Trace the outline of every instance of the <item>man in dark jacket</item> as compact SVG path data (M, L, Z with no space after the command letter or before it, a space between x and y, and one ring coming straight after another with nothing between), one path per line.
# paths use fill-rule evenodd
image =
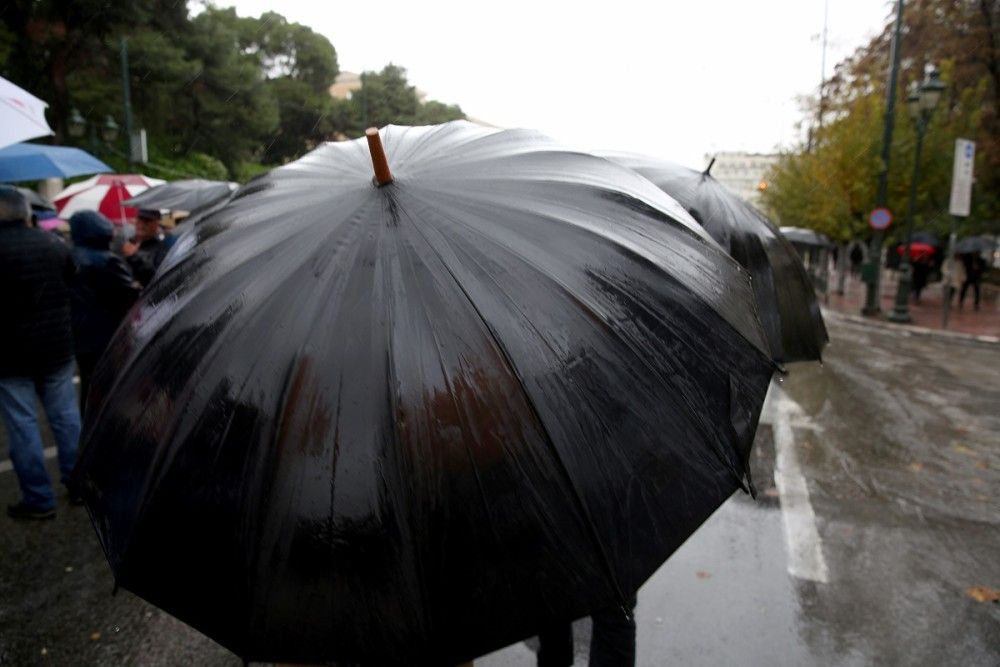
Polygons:
M169 249L160 225L161 217L160 211L140 209L138 216L134 238L123 244L122 251L136 279L143 288L150 283L156 271Z
M79 271L71 292L73 336L76 357L80 375L80 407L84 408L91 377L97 361L107 346L123 317L139 295L140 287L133 277L132 271L123 259L110 251L114 230L112 223L97 211L88 210L75 212L70 219L71 237L74 244L74 256Z
M75 265L68 247L53 235L29 227L30 211L24 196L12 187L0 185L0 310L3 314L3 323L0 327L0 410L7 429L11 462L17 474L22 494L21 502L7 507L8 515L21 519L45 519L55 515L55 496L46 468L36 409L36 395L41 399L56 442L62 480L65 484L75 463L80 430L80 415L73 381L74 364L71 328L70 288L75 275Z

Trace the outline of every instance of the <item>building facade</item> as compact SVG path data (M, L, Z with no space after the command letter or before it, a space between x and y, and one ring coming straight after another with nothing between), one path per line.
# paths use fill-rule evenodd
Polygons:
M736 152L722 152L706 156L706 165L714 156L715 160L710 172L713 177L734 193L755 206L759 205L760 193L767 188L768 183L767 178L769 171L777 162L780 157L776 154L771 154Z

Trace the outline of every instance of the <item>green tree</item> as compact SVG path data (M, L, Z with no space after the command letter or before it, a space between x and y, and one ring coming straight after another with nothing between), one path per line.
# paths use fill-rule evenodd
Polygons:
M945 233L950 223L947 213L955 138L967 138L977 141L976 179L972 215L962 223L962 233L997 232L1000 213L1000 115L997 108L1000 77L1000 3L987 0L917 0L907 3L901 59L900 82L889 182L889 205L897 220L889 236L900 236L907 210L916 139L913 121L907 116L905 101L909 89L923 78L926 64L939 65L948 88L933 116L925 136L914 227ZM834 76L825 83L824 126L814 131L811 147L799 146L784 156L771 175L769 187L763 198L765 207L784 224L804 225L841 239L868 235L867 216L874 204L880 156L889 48L892 26L890 21L878 37L836 66Z
M240 51L254 56L263 75L270 95L278 103L279 123L263 149L262 158L267 163L280 163L299 156L331 136L333 129L332 121L333 103L329 91L339 72L336 51L329 41L306 26L289 22L279 14L270 11L256 18L240 18Z
M336 50L325 37L272 11L257 17L239 16L235 10L208 5L191 17L186 2L174 0L78 0L12 0L4 6L0 38L0 73L50 103L48 117L56 132L55 142L76 144L93 151L115 168L127 169L125 136L110 144L92 143L88 137L72 138L67 130L72 108L78 110L94 128L108 115L124 127L123 97L120 61L122 38L127 39L133 127L147 129L151 161L142 168L152 174L169 177L194 176L239 178L297 157L341 132L355 137L369 125L431 123L463 117L460 108L435 102L421 104L403 69L394 65L364 75L364 87L352 101L333 100L328 92L339 72Z
M352 102L356 103L363 126L356 129L362 132L367 125L381 127L388 124L413 125L419 106L415 87L409 84L405 69L390 63L379 72L366 72L361 75L362 87L352 98Z
M419 125L436 124L456 120L465 119L466 116L458 105L449 105L436 101L432 100L420 105L415 116L415 124Z
M335 129L350 137L360 136L367 127L381 127L389 124L406 125L436 124L466 117L459 106L446 104L435 101L421 102L414 86L409 83L405 68L390 63L379 72L364 72L361 76L362 87L348 100L334 105L331 118Z
M221 160L232 173L239 162L250 159L259 159L268 140L278 127L279 120L277 104L267 87L256 56L239 50L240 20L233 9L208 9L194 18L184 42L188 55L197 66L197 74L181 91L171 118L176 139L174 151L183 154L196 150L210 154Z
M5 56L0 66L3 75L30 90L50 104L50 121L60 139L66 136L66 124L72 100L69 80L74 71L103 51L109 38L125 29L125 23L135 10L132 3L124 0L82 0L75 2L12 0L3 6Z

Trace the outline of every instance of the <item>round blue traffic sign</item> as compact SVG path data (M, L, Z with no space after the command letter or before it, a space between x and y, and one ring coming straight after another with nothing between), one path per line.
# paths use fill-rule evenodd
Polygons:
M887 208L876 208L871 213L869 219L869 223L872 228L878 230L884 230L891 224L893 217L891 211Z

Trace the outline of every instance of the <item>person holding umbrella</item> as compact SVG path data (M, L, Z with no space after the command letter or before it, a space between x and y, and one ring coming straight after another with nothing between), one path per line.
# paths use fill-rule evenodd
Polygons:
M751 278L675 201L639 175L603 159L572 151L536 132L485 128L459 122L436 126L371 128L362 140L325 144L295 163L276 169L198 224L198 244L177 241L168 271L152 282L110 344L94 379L85 440L75 474L117 585L157 604L250 662L456 665L559 623L614 606L626 618L632 594L737 488L749 489L749 449L774 368L753 299Z
M965 253L960 255L961 260L965 271L965 277L962 282L959 297L959 308L962 308L967 291L970 286L973 288L974 295L973 304L974 310L978 311L980 304L980 287L985 269L985 263L981 255L977 253Z
M123 244L122 251L136 279L142 287L147 286L152 279L159 265L169 249L169 244L165 242L165 238L161 228L161 215L159 211L150 209L140 209L136 224L136 232L134 237Z
M73 345L70 324L70 288L76 268L68 247L53 236L29 226L30 210L24 196L12 187L0 185L0 312L4 313L4 323L0 328L0 410L8 432L10 455L21 489L22 501L7 507L8 516L18 519L47 519L54 516L56 501L46 467L36 411L36 396L41 399L58 448L59 468L65 485L75 464L81 423L74 385Z
M636 626L634 610L636 603L636 596L634 592L628 601L629 609L614 605L603 608L591 614L592 628L588 664L592 667L630 667L635 664L636 652ZM571 623L565 623L544 628L539 634L539 647L537 659L537 667L571 667L574 662L573 633Z
M70 219L71 236L74 244L74 256L79 267L79 274L72 290L72 315L75 352L80 374L80 406L83 411L92 373L98 360L125 314L137 298L141 289L127 263L110 249L114 231L113 224L99 212L88 210L75 212Z

